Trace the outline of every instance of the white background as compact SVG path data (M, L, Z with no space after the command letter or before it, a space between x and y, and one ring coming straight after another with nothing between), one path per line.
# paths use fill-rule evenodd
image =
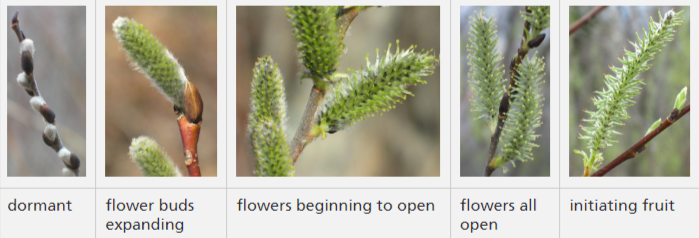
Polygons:
M58 236L63 237L126 236L105 230L106 220L152 220L160 216L172 220L185 220L185 232L176 236L231 237L303 236L308 237L448 237L480 236L485 237L516 236L521 237L580 237L594 235L618 237L662 237L680 234L686 237L697 220L698 207L693 202L699 197L697 176L682 178L623 177L609 178L573 178L568 176L568 88L568 6L605 4L624 5L656 5L655 1L590 0L586 1L510 0L481 2L465 1L293 1L294 4L359 4L441 5L441 53L439 69L450 83L442 84L440 100L440 156L440 177L395 177L259 178L235 177L235 137L235 121L235 83L227 84L235 71L235 3L211 0L177 1L130 0L126 1L92 1L70 0L53 1L3 0L0 15L0 72L7 70L6 34L11 33L6 5L84 5L87 9L87 150L88 175L83 178L8 178L5 166L7 162L6 103L7 89L0 89L0 134L0 237ZM218 5L218 50L227 54L218 54L219 111L217 128L227 133L218 133L218 178L104 178L104 107L104 67L104 5L163 5ZM459 99L459 5L506 5L538 4L551 6L551 99L551 122L551 178L459 178ZM429 201L439 205L434 212L407 215L397 211L367 215L348 212L327 214L238 212L236 202L242 197L258 201L333 200L392 201ZM570 199L615 199L641 202L646 197L657 200L671 199L676 202L676 212L627 214L596 212L569 212ZM157 212L106 212L104 202L111 197L124 201L157 201L161 198L174 201L186 198L195 202L196 212L161 214ZM522 212L504 213L465 213L460 211L461 198L469 198L484 201L523 201L536 196L538 211L530 214ZM15 198L25 201L73 201L74 212L69 213L7 213L7 203ZM472 233L460 230L460 223L467 220L497 220L499 231L480 231ZM128 237L173 237L170 232L127 232ZM667 5L689 5L691 1L662 1ZM252 4L290 4L285 1L257 1ZM691 48L692 55L696 55L696 47ZM691 128L691 135L697 134L696 129Z

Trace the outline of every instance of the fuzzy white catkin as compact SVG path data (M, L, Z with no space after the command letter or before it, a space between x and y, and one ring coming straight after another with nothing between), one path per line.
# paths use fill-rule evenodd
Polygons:
M68 149L64 148L63 148L59 150L58 153L59 158L66 164L71 164L70 161L71 153Z
M47 103L45 101L41 96L35 96L30 99L30 103L32 107L36 112L40 112L40 107Z
M18 75L17 80L18 84L19 84L24 88L27 90L31 90L31 88L27 78L24 72L23 72Z
M20 43L20 54L23 52L30 52L32 56L33 57L35 50L34 45L32 40L27 38Z
M62 170L63 175L67 177L70 177L75 176L75 173L68 168L66 167L65 166Z
M57 132L56 127L55 125L51 124L47 124L44 130L44 133L48 139L49 138L52 141L54 141L56 137Z

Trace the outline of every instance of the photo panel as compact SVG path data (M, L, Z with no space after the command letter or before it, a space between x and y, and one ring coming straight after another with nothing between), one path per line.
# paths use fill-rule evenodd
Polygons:
M97 147L104 156L104 162L98 165L104 178L98 179L99 186L110 187L221 187L225 186L225 137L225 95L221 89L225 88L225 23L225 5L216 1L201 1L196 3L177 1L163 5L154 5L150 2L134 1L103 1L98 4L98 11L104 11L104 17L98 18L98 41L104 41L103 48L98 47L97 60L104 59L104 68L98 67L98 74L105 75L97 87L106 92L97 99L104 105L98 119L98 137L104 137L104 142ZM139 177L204 177L205 182L196 182L183 178L150 178L145 182ZM165 182L172 180L178 183Z
M561 70L566 73L562 92L569 93L561 108L563 112L561 121L569 124L561 133L569 141L561 146L562 169L561 186L574 188L583 187L659 187L676 188L689 187L697 181L692 176L690 149L692 144L689 107L691 100L690 71L691 65L691 7L682 5L598 6L594 4L589 6L570 5L562 19L567 19L567 26L561 26L561 30L568 28L569 34L562 47L568 49L562 53ZM595 179L583 178L588 176L605 178ZM596 39L593 45L589 39Z
M77 188L94 186L94 98L94 66L94 20L94 1L67 1L57 5L42 1L3 1L3 15L2 24L7 25L7 31L3 32L2 68L4 84L2 110L1 121L6 126L2 133L2 144L0 150L5 151L0 157L2 180L2 187L64 187Z
M413 1L406 2L404 6L391 5L375 7L331 6L311 6L318 3L300 1L299 6L237 6L228 8L235 11L234 23L229 19L229 30L235 32L235 56L235 100L235 142L235 178L231 175L229 186L281 186L288 185L304 187L427 186L446 186L448 178L448 153L446 141L448 137L448 81L448 59L440 57L448 50L448 5L445 0L426 5ZM316 34L303 28L309 13L327 15L327 22L319 21L313 24L324 24L329 32ZM267 176L295 176L294 180L259 178ZM313 177L327 177L320 181Z
M452 46L459 49L452 54L453 66L452 81L456 84L452 88L452 111L460 113L452 117L452 125L461 129L451 135L452 153L452 186L464 188L513 188L526 187L545 188L558 186L558 160L551 156L557 151L559 133L555 130L558 126L558 81L558 1L527 1L526 6L516 5L509 1L495 1L489 6L475 6L466 1L453 1L452 6ZM515 181L509 177L519 177Z

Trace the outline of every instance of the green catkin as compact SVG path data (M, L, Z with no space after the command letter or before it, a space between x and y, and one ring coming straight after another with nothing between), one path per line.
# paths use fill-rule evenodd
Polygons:
M291 158L285 135L280 125L265 117L249 128L254 152L256 159L255 175L260 176L294 176L294 171L293 162Z
M187 81L184 70L179 64L172 54L141 24L131 19L123 17L119 17L113 22L113 27L117 40L121 43L122 47L133 61L135 67L145 74L170 101L178 108L182 108L183 102L185 85Z
M550 6L528 6L525 8L530 9L531 13L524 11L519 11L522 18L530 23L530 30L528 30L528 37L527 42L540 34L539 33L550 26Z
M516 91L511 98L512 102L511 107L508 113L508 119L503 129L503 143L502 154L497 157L493 163L493 168L502 167L507 161L512 163L516 160L524 162L534 159L531 150L539 146L533 142L540 136L535 134L535 129L541 126L541 121L543 102L543 96L540 92L543 81L543 75L544 66L543 59L535 57L529 58L528 56L523 59L523 63L518 69L514 91Z
M141 136L132 140L132 142L129 148L129 155L133 161L137 164L140 169L145 176L166 177L180 177L181 175L178 168L167 156L153 139L145 136Z
M585 111L591 117L583 120L590 126L581 126L583 133L579 134L579 138L588 141L587 147L590 151L589 155L583 151L574 150L574 152L583 155L585 168L592 174L603 161L602 150L616 142L612 139L615 134L621 134L612 129L616 126L624 125L622 121L629 118L626 108L635 104L633 97L639 94L642 89L640 85L644 84L643 80L636 77L641 73L651 68L652 64L649 63L661 49L674 39L675 28L683 24L680 16L684 11L676 12L670 10L664 16L659 12L659 22L654 22L651 17L648 31L643 28L643 38L636 33L637 42L631 43L635 49L634 53L625 49L625 57L619 60L622 64L622 68L610 67L615 75L605 75L605 82L606 88L592 99L598 111Z
M355 122L359 121L382 111L387 111L393 108L395 104L405 100L406 95L413 95L405 88L409 85L423 84L427 83L422 78L431 75L437 60L429 51L414 52L414 45L402 51L397 47L395 55L390 53L390 44L383 58L379 57L377 48L377 58L375 63L371 64L367 58L367 67L358 71L352 71L348 78L334 88L332 93L326 96L321 110L314 127L314 135L320 130L322 134L335 132L350 126Z
M308 71L307 76L314 80L315 85L322 90L326 90L328 80L336 70L339 63L339 59L343 51L343 39L341 26L337 26L338 20L337 15L338 7L334 6L295 6L287 8L287 17L291 20L293 37L297 43L297 49L302 64Z
M285 124L287 119L286 112L287 108L282 76L277 66L269 56L259 58L253 70L252 91L252 103L248 129L252 144L254 153L257 160L255 172L257 176L293 176L294 172L293 162L291 158L285 134Z
M503 59L498 51L497 42L498 42L496 26L494 17L486 18L485 14L481 11L480 13L470 17L469 45L467 46L469 65L468 77L472 79L468 81L474 96L471 100L472 110L479 115L477 119L483 119L487 122L493 134L497 121L498 109L503 93L502 86L505 81L503 77L504 74L503 65L498 66L499 62Z

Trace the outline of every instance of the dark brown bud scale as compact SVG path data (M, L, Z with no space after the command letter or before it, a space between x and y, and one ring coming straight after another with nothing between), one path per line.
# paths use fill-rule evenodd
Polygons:
M72 152L71 151L70 160L70 165L64 163L66 167L74 171L78 171L80 167L80 160L76 154Z
M53 147L54 143L54 142L49 139L43 132L42 134L42 138L45 144L50 147Z
M538 35L528 42L527 44L529 48L535 48L539 46L543 41L544 40L546 35L542 33Z
M51 110L47 104L43 104L39 109L39 113L43 116L46 121L51 124L55 124L55 113Z
M499 108L499 114L502 115L508 111L509 109L509 103L510 105L509 98L509 93L507 92L505 92L501 101Z
M23 70L27 75L31 75L33 71L33 60L30 52L24 51L26 52L22 52L21 59L21 65Z

